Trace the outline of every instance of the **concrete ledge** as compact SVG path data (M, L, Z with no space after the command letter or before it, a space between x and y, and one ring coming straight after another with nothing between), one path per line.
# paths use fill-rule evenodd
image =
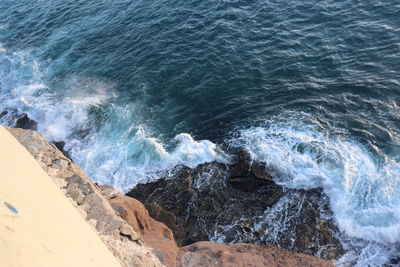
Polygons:
M0 266L18 267L31 266L105 266L109 267L116 266L121 266L117 260L107 248L90 226L84 220L75 208L59 189L53 181L28 152L6 129L0 126Z

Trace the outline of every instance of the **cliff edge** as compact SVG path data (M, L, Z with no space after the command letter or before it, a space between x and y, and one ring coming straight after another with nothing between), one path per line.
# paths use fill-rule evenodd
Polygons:
M177 246L172 231L164 224L150 217L148 212L142 203L135 199L121 194L111 186L94 184L83 171L57 149L55 145L49 143L42 137L34 131L12 128L6 128L30 153L60 189L69 199L87 222L94 228L104 243L120 262L124 266L243 266L334 266L333 262L316 257L299 253L294 253L269 246L242 244L227 245L210 242L198 242L181 248Z

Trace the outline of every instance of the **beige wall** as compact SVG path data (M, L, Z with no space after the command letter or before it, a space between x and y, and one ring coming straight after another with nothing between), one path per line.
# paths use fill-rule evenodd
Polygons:
M79 266L104 266L111 267L120 265L96 234L79 214L75 208L57 187L28 152L14 138L7 130L0 126L0 267L25 267L68 266L72 267ZM8 202L18 210L18 214L13 213L3 202Z

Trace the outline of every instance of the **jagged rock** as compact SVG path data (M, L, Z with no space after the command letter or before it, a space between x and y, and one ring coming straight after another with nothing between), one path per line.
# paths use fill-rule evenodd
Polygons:
M238 152L237 158L235 163L229 166L230 173L230 177L228 181L230 184L238 189L243 191L250 192L268 184L274 184L273 180L266 170L265 164L253 160L250 151L243 149Z
M99 185L101 192L105 198L109 200L114 198L118 196L119 195L119 191L112 187L108 185Z
M274 203L283 193L281 187L271 181L265 184L261 184L255 189L250 192L245 192L234 187L228 182L230 171L226 165L214 162L200 165L194 169L186 167L178 167L173 178L164 178L151 183L138 185L127 194L142 201L153 217L163 222L174 231L175 237L179 245L187 245L197 241L203 241L208 240L210 235L220 226L229 225L236 221L246 218L250 219L263 213L266 208Z
M118 211L122 218L128 222L136 233L140 233L146 244L151 247L162 264L169 266L176 266L176 259L179 249L176 244L171 230L164 224L157 221L150 217L148 212L142 203L135 199L118 194L118 195L110 200L110 202L113 208Z
M65 142L63 141L55 141L53 142L52 142L64 155L65 156L70 159L71 159L69 152L64 149L65 147Z
M291 253L277 248L258 245L239 244L227 245L205 242L198 243L179 249L176 244L171 230L163 224L149 217L148 212L140 202L132 198L120 195L118 191L109 186L100 186L93 184L80 168L75 165L58 151L55 146L48 143L33 131L7 128L27 149L35 158L43 168L55 181L75 205L77 209L88 222L93 224L102 240L120 261L123 266L161 266L160 262L168 266L306 266L333 266L332 262L301 254ZM220 212L224 207L217 201L227 201L230 196L224 195L225 191L236 195L234 200L228 203L226 207L232 211L234 207L245 196L257 197L269 191L262 185L249 193L245 193L232 187L227 181L230 176L228 167L213 163L200 166L194 170L186 168L181 168L177 175L181 181L179 190L187 191L177 198L184 196L196 196L190 204L189 211L193 211L197 204L202 204L204 208L211 208L214 202ZM178 208L182 212L177 215L161 205L152 203L153 212L171 224L178 226L185 211ZM152 191L158 194L161 185L167 188L171 181L163 179L158 183L153 184ZM201 199L201 194L207 194L207 188L215 188L204 197L211 196L211 204ZM268 196L269 200L262 202L270 207L277 197L272 194ZM228 211L219 218L223 220L232 221ZM173 208L174 196L166 202ZM249 206L252 211L247 214L251 219L255 211ZM280 187L276 187L275 191L282 195ZM183 201L179 204L184 205Z
M202 164L193 169L181 166L175 169L173 177L165 177L150 183L137 185L127 195L138 199L144 203L150 214L154 218L165 223L173 232L178 245L183 246L199 241L205 241L211 238L217 238L226 243L246 242L260 244L273 245L293 251L321 256L330 259L336 258L343 253L340 243L333 235L336 229L330 218L321 218L319 211L322 205L326 205L325 209L330 210L321 190L301 191L299 196L295 195L299 192L295 190L284 191L279 185L274 183L272 178L266 171L266 167L262 163L254 161L248 151L243 150L239 152L237 161L232 166L214 162ZM265 213L275 210L277 214L267 215L271 217L276 216L276 221L282 223L282 231L274 230L275 226L264 218ZM281 205L287 205L286 209L278 210Z
M332 222L327 198L323 193L321 189L315 189L311 190L289 190L273 205L264 211L262 215L250 221L242 221L233 227L220 230L219 235L222 241L229 243L234 242L259 243L274 245L291 251L304 253L330 259L335 259L344 253L339 241L335 238L336 227Z
M161 262L167 266L173 267L177 266L182 267L213 266L228 266L232 267L243 266L285 266L289 267L293 266L304 267L310 266L334 267L333 262L307 255L289 252L284 250L273 247L260 245L240 244L227 245L210 242L198 242L185 247L179 248L174 240L171 230L163 224L151 218L142 203L130 197L118 195L110 201L114 209L121 210L122 217L130 224L135 231L141 234L148 245L153 248L155 253Z
M22 112L17 109L13 108L12 108L5 110L1 111L0 116L0 122L1 124L12 125L17 128L28 129L33 130L37 130L37 122L29 117L27 113Z
M29 116L25 113L24 113L16 120L15 127L18 128L34 130L37 130L37 122L29 118Z
M209 242L199 242L183 248L180 251L178 267L185 267L208 266L234 267L257 266L280 267L280 266L291 267L313 267L317 266L322 267L332 267L334 266L333 262L307 255L291 253L290 252L267 246L246 244L237 244L227 245Z

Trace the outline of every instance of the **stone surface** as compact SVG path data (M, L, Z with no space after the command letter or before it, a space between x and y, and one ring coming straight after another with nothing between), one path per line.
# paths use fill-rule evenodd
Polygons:
M209 242L199 242L182 248L180 252L178 266L183 267L211 266L228 267L262 266L275 267L317 267L332 267L334 266L333 262L324 260L320 258L302 254L293 253L272 247L259 245L243 244L237 244L227 245Z
M102 240L110 250L119 260L123 266L163 266L150 248L144 245L144 242L140 236L126 221L121 218L111 206L107 199L102 194L100 188L93 183L79 167L74 164L57 149L54 145L49 143L34 131L12 128L6 128L30 153L66 195L76 207L89 224L93 226Z
M68 158L71 158L69 152L64 149L65 147L65 142L61 141L56 141L58 142L54 141L56 142L52 142L58 149L61 152Z
M274 247L260 245L240 244L227 245L210 242L198 242L185 247L179 248L174 240L171 230L166 225L151 218L142 203L135 199L125 196L118 195L118 196L110 200L112 206L132 227L136 232L140 233L147 244L154 249L157 256L164 265L169 266L189 267L206 266L265 266L272 267L283 266L287 267L296 266L300 267L315 266L334 266L333 262L307 255L298 253L293 253Z
M179 249L174 239L172 231L164 224L157 221L150 217L144 205L136 199L121 195L118 195L111 199L110 202L112 206L118 213L118 214L130 224L135 232L139 233L147 245L152 248L161 263L167 266L176 266L176 259Z
M22 128L26 129L37 130L37 122L33 120L30 119L26 113L24 113L16 120L15 127L18 128Z
M204 241L209 240L209 236L217 229L218 225L222 226L229 225L233 222L245 218L250 219L257 215L261 215L266 208L274 203L282 194L282 189L274 183L270 182L261 185L255 190L249 192L235 188L228 183L228 179L230 176L230 171L224 164L216 163L207 163L201 165L194 169L186 167L178 167L173 178L163 178L155 182L139 185L129 192L127 195L138 199L143 202L150 213L154 218L164 223L173 230L178 244L182 246L190 244L197 241Z
M177 167L172 177L164 177L157 181L136 186L127 195L138 199L144 203L151 216L167 225L174 233L175 238L179 246L184 246L198 241L219 240L225 243L234 243L243 242L256 244L273 245L292 251L319 256L329 259L335 259L343 253L340 243L335 237L334 233L336 229L329 216L320 216L319 210L324 209L329 213L329 206L321 190L302 191L288 190L284 191L281 187L274 183L263 164L252 160L251 155L248 151L243 150L238 152L238 158L232 166L214 162L202 164L194 169L186 167Z
M344 253L340 243L335 236L335 232L339 232L332 222L327 198L323 193L321 189L314 189L312 190L288 190L284 194L273 206L265 210L263 214L255 219L252 223L246 225L246 221L241 222L242 227L238 224L231 228L220 231L221 241L228 242L238 242L237 237L242 237L239 241L249 243L258 243L274 245L291 251L304 253L330 259L336 259ZM243 231L243 227L248 227L247 231Z

